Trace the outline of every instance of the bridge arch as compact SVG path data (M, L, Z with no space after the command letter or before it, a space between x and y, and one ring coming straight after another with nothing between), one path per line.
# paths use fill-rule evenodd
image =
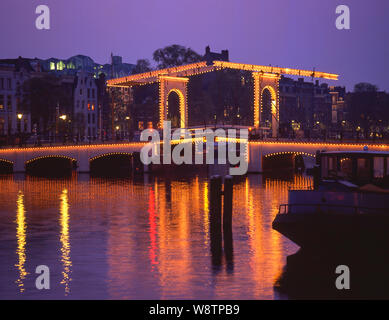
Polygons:
M254 86L254 128L260 128L263 122L261 118L264 110L264 94L267 90L270 94L270 111L271 115L272 137L277 137L279 129L279 83L280 75L271 73L253 72Z
M301 151L279 151L281 152L276 152L265 154L263 157L263 170L268 171L274 169L288 169L303 170L313 166L316 155L312 153Z
M110 152L97 155L89 159L89 170L91 175L102 176L127 176L133 173L139 172L143 172L143 165L140 160L139 152Z
M187 101L187 85L189 78L176 77L168 76L159 76L159 96L160 100L159 107L159 127L162 128L164 121L169 120L168 117L169 116L168 111L168 103L169 95L173 92L178 95L179 99L179 114L180 118L178 123L175 124L179 127L183 128L187 127L188 120L187 117L188 110Z
M0 158L0 174L6 174L11 173L13 172L14 162L9 160Z
M265 118L265 112L267 111L269 112L271 127L272 128L277 125L276 121L277 117L277 106L276 108L277 100L277 93L273 87L269 85L267 85L262 89L261 94L261 98L260 119L267 120L269 120ZM266 93L268 93L269 97L269 101L267 101ZM269 106L266 105L267 102L269 102ZM265 110L268 109L270 110Z
M185 127L185 114L186 112L185 97L184 93L181 90L177 89L171 89L167 95L166 98L167 99L166 104L166 108L167 120L171 120L172 128L180 128ZM178 98L178 115L176 111L177 110L173 110L174 106L169 105L169 99L175 94Z
M64 155L60 155L50 154L52 155L37 156L30 159L25 162L25 171L30 174L35 175L61 176L69 174L76 168L77 159Z

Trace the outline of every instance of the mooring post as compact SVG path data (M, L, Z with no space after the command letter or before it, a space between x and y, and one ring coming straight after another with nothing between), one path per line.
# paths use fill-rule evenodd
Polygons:
M223 229L227 228L231 228L232 224L232 216L233 196L233 180L232 176L227 175L224 179L224 202L223 225Z
M221 229L221 210L222 184L222 180L221 176L217 175L211 177L210 188L210 197L211 205L210 203L211 214L210 216L211 220L217 228Z
M233 247L232 224L232 219L233 197L233 180L232 176L227 175L224 179L224 188L223 197L224 195L223 204L224 209L223 216L223 225L224 247L224 251L227 264L227 271L233 271Z
M222 195L221 184L222 180L220 176L212 176L210 180L210 196L209 194L210 203L209 208L210 206L210 242L212 261L213 266L217 267L221 266L222 258L222 244L221 221L221 199Z

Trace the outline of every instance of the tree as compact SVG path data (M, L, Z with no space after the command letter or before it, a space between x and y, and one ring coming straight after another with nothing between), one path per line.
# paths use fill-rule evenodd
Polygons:
M149 60L145 59L139 59L136 64L132 71L132 74L135 74L147 72L152 70Z
M21 88L21 107L23 111L30 111L32 118L32 123L41 124L40 132L46 132L51 127L53 127L56 119L57 106L63 111L71 111L73 103L71 95L69 95L67 88L61 84L59 79L52 75L47 75L42 77L34 77L24 82Z
M363 83L359 83L354 86L354 93L371 92L376 92L378 91L378 87L375 85L368 83L361 82Z
M168 46L164 48L158 49L153 53L153 57L154 61L158 63L158 68L162 69L192 63L202 61L203 57L190 48L185 48L184 46L173 44L175 45Z
M354 92L348 95L347 103L349 111L349 118L350 122L354 125L356 131L359 126L363 131L366 139L371 131L374 131L373 127L377 125L380 119L379 118L377 86L369 83L357 83L354 88Z

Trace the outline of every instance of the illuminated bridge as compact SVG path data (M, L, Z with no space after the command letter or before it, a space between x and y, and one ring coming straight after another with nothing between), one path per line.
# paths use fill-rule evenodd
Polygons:
M91 171L91 164L97 159L113 157L123 155L132 155L140 151L145 144L141 142L133 142L132 143L106 144L63 146L41 147L24 148L0 149L0 167L8 167L11 172L26 172L26 168L30 165L46 159L63 159L73 163L77 172L83 172L87 173ZM266 141L248 141L248 149L249 172L263 172L263 168L264 162L269 161L280 156L293 156L300 155L306 158L314 158L317 150L338 151L361 151L366 144L352 143L310 142L264 140ZM389 151L389 145L368 144L369 150L384 151ZM58 170L62 169L58 166Z
M334 80L338 80L338 75L324 72L286 68L268 66L244 64L222 61L213 61L210 65L205 61L174 67L147 72L110 80L106 81L109 87L130 87L154 83L158 83L159 87L159 128L161 128L164 120L168 120L168 100L171 93L177 94L179 98L179 116L178 127L184 128L188 128L188 83L191 76L212 72L225 69L233 69L251 72L254 81L253 106L253 125L256 129L260 127L261 119L261 115L263 111L263 98L265 91L270 93L271 101L271 116L272 138L277 137L279 130L279 81L282 75L293 75L301 77L308 77Z

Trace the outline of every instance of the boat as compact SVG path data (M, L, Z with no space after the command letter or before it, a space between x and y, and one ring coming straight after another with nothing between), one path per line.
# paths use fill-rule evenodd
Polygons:
M358 255L369 253L389 253L389 152L377 151L369 151L366 146L363 151L344 151L318 152L314 169L314 181L313 186L303 189L290 189L288 203L282 204L271 227L295 243L306 252Z

